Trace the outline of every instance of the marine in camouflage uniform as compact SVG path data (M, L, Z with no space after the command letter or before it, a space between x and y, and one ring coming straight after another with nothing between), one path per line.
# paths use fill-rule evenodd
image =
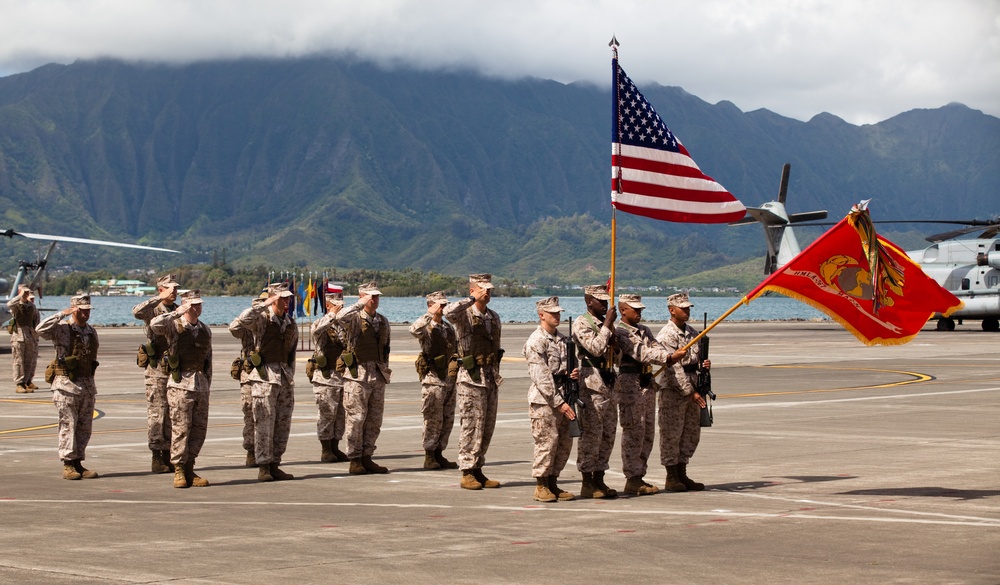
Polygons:
M257 467L255 456L255 428L254 424L252 390L253 384L250 377L253 367L250 361L250 354L255 351L256 346L252 331L240 327L237 333L233 333L241 342L241 352L237 363L238 371L234 378L238 380L240 385L240 393L241 409L243 416L242 443L243 448L246 452L246 467L252 468ZM254 310L262 307L269 294L265 291L252 301L251 306ZM232 324L229 329L232 333Z
M615 442L618 423L618 414L616 406L612 399L612 390L615 378L612 340L618 311L613 307L608 307L610 297L606 285L584 286L584 297L588 312L575 320L572 326L572 338L576 345L579 359L580 398L585 407L578 411L582 433L577 443L577 466L583 477L580 497L589 498L615 498L618 492L605 484L604 477Z
M295 353L299 335L294 319L288 309L289 299L293 296L286 283L273 283L268 286L268 298L243 311L230 325L230 332L239 339L248 334L253 338L254 348L249 357L252 365L249 375L254 423L254 455L259 469L258 480L264 482L293 479L292 475L280 470L279 465L288 443L294 404L294 381Z
M503 381L498 371L503 351L500 346L501 326L499 315L487 307L493 287L490 274L472 274L469 282L470 296L446 305L444 315L454 325L458 337L460 364L457 380L457 405L461 422L458 463L463 472L461 488L474 490L499 487L499 482L487 478L482 470L496 424L499 387Z
M90 295L79 294L72 297L70 307L52 315L41 322L36 330L40 337L52 341L57 358L50 364L53 372L51 387L59 421L58 442L58 454L63 463L63 478L73 480L97 478L98 474L82 466L87 446L91 437L93 417L97 391L94 379L99 343L96 331L88 324L91 308ZM69 315L69 321L62 321Z
M194 465L206 438L208 423L210 392L212 376L212 336L210 328L198 319L202 311L202 299L198 290L190 290L181 294L181 305L173 311L157 316L149 323L152 331L168 340L166 353L168 365L167 397L169 402L172 427L172 436L170 460L175 469L173 483L174 488L205 487L210 484L194 472Z
M457 337L454 327L443 318L443 309L449 302L442 290L426 295L428 311L409 326L409 332L418 339L421 349L416 365L422 386L423 444L425 452L424 469L458 469L458 464L445 458L442 451L447 447L454 423L456 403L457 352Z
M165 355L167 344L165 337L154 332L150 324L154 318L176 310L175 302L179 286L173 274L167 274L157 279L157 295L133 307L133 317L143 321L147 343L140 347L137 363L141 364L145 362L144 372L147 407L147 424L148 446L152 454L151 461L151 471L155 473L167 473L174 470L170 462L171 438L171 419L167 394L167 379Z
M38 335L35 329L41 321L38 310L34 303L34 295L28 285L19 285L17 294L7 301L7 305L12 314L8 328L11 335L10 341L12 352L13 379L16 393L31 393L38 387L32 382L36 369L38 350Z
M534 447L532 475L537 481L533 499L544 502L575 499L573 494L560 489L557 484L557 478L566 465L572 449L572 438L569 432L570 421L575 419L573 408L564 399L556 381L571 375L576 376L579 372L568 372L567 339L558 330L562 308L558 305L558 297L550 297L536 302L540 322L539 326L528 338L522 351L528 366L528 372L531 383L528 392L529 411Z
M674 360L668 350L655 339L650 329L640 323L643 306L640 295L620 294L619 299L619 308L622 317L615 331L616 344L619 349L619 373L613 391L613 397L619 408L619 418L622 429L621 452L623 471L627 479L623 492L635 495L655 494L659 488L643 480L655 435L656 396L652 386L652 366L656 364L671 364Z
M358 287L359 302L338 311L336 318L344 329L346 349L342 357L344 384L345 433L350 474L389 473L388 469L373 462L372 458L381 429L384 412L385 387L392 377L388 364L390 337L390 326L388 320L377 311L381 293L373 281Z
M700 359L699 347L696 343L687 352L683 358L661 372L654 381L658 396L658 417L660 436L660 460L667 470L665 489L675 492L704 490L704 484L690 479L686 472L687 464L697 448L700 438L700 410L705 407L705 400L697 391L698 367ZM658 334L657 339L672 352L685 346L697 336L697 331L688 324L692 304L686 293L678 293L668 297L668 308L672 317ZM711 368L710 359L702 361L702 367Z
M339 449L339 441L343 438L345 430L345 416L343 404L343 395L344 381L336 366L345 347L344 331L336 320L336 314L343 306L342 296L326 296L326 314L311 324L311 333L316 349L307 366L307 374L311 381L318 410L317 436L321 446L321 462L345 462L349 460L346 454Z

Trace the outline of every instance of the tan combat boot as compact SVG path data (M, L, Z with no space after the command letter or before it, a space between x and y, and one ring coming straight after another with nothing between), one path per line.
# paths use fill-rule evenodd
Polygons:
M170 467L163 459L163 451L157 450L151 450L151 473L168 473L172 471Z
M194 471L195 460L188 460L183 467L185 476L189 484L193 487L207 487L210 485L208 481L197 475Z
M294 479L294 476L285 472L278 467L279 463L270 463L269 468L270 474L274 480L281 481Z
M702 491L706 488L704 484L693 480L688 477L686 471L686 463L681 463L676 466L676 470L678 478L686 487L688 491Z
M481 467L476 469L472 470L475 478L484 488L496 488L500 487L500 482L495 480L491 480L486 477L483 473Z
M34 391L33 390L22 384L17 384L16 387L16 393L31 393Z
M26 386L30 393L39 388L32 382L29 382Z
M536 480L536 486L534 494L534 500L542 502L553 502L558 501L558 497L551 492L549 485L549 477L538 477Z
M328 463L336 462L338 460L333 448L333 440L328 440L320 439L321 447L321 462Z
M575 499L575 496L570 492L560 489L557 485L557 476L553 475L547 477L549 491L557 497L561 501L566 501Z
M190 484L187 478L183 465L176 465L175 468L173 482L173 487L181 489L184 488L188 488Z
M364 468L370 473L379 474L388 474L389 472L388 468L379 465L373 462L371 456L363 456L361 459L361 463Z
M447 460L443 455L443 449L438 449L433 452L436 460L442 469L458 469L458 464L455 462Z
M583 472L583 477L580 496L582 498L591 498L598 499L605 498L606 494L594 480L594 473L588 472Z
M369 473L362 463L360 458L356 459L350 459L349 473L356 475L363 475Z
M658 488L644 482L642 476L638 476L634 477L629 477L623 490L625 493L638 496L654 494L658 492Z
M247 450L245 466L249 468L258 467L255 459L255 454L253 450Z
M684 492L689 491L687 487L681 480L678 474L677 465L667 465L667 474L664 489L671 492Z
M83 476L78 472L77 472L72 460L65 460L63 470L63 479L72 480L80 480Z
M275 478L271 475L271 466L268 464L259 465L258 481L263 482L269 482L274 481Z
M174 465L170 461L171 457L169 449L161 451L161 458L164 463L169 469L170 473L174 471Z
M471 490L479 490L483 489L483 486L475 477L473 470L463 470L463 473L460 485L461 488Z
M433 451L429 450L425 452L425 459L423 465L423 469L441 469L441 464L437 460L434 455Z
M608 486L604 481L605 471L596 471L593 475L593 479L595 486L605 493L605 497L608 499L615 499L618 495L618 491Z
M99 474L97 472L84 468L82 464L82 459L79 459L72 461L76 471L80 474L83 479L94 479L99 477Z

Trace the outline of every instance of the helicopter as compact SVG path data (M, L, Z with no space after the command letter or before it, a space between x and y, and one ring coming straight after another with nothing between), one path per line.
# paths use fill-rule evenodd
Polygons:
M40 254L36 261L20 261L17 274L12 284L0 277L0 294L6 293L6 300L10 300L17 292L21 284L27 284L33 291L37 290L50 256L59 242L119 247L173 253L180 253L176 250L101 240L96 240L72 237L20 232L10 229L0 231L0 235L11 239L18 237L49 242L44 254ZM10 319L11 314L9 309L5 303L0 306L0 324L5 323Z
M938 331L951 331L965 319L982 321L982 330L991 332L1000 331L1000 222L1000 218L990 220L922 220L878 221L874 223L921 223L960 224L966 227L926 237L931 245L921 250L906 251L907 255L923 269L925 273L965 303L964 307L947 317L936 315ZM829 225L815 222L825 219L829 213L825 210L788 214L785 207L790 169L790 163L783 166L777 201L766 202L759 207L747 207L747 216L728 225L740 225L758 222L763 226L767 248L764 271L765 275L772 274L802 251L791 225ZM979 237L971 239L954 239L959 236L982 230Z

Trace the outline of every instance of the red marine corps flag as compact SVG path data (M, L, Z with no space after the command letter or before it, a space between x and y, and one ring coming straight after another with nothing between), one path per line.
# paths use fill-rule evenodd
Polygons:
M799 254L760 284L742 300L747 303L767 291L774 291L809 304L833 318L867 345L894 345L909 342L935 313L948 315L964 306L961 301L931 278L898 247L876 234L867 210L867 201L853 208L848 215Z

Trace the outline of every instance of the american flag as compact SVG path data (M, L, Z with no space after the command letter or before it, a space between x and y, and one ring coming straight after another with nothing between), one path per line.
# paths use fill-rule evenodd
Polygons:
M746 213L745 206L720 184L702 172L678 139L666 125L614 58L613 63L613 102L612 205L620 211L667 221L693 223L728 223L741 219Z

